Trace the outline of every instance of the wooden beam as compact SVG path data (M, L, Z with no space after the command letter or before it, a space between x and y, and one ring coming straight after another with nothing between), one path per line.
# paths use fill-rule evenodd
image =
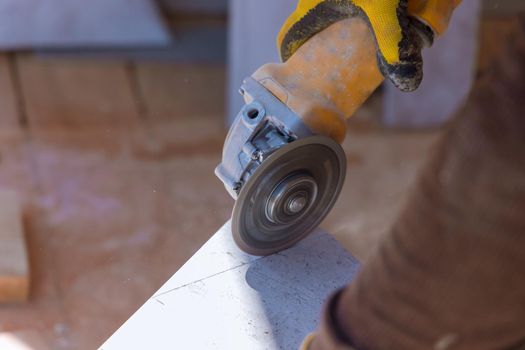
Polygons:
M20 131L19 116L16 86L13 80L15 72L14 71L13 58L5 54L0 54L0 104L2 113L0 119L0 131L3 135L6 132Z
M102 61L95 62L88 60L76 59L42 59L28 55L18 55L17 61L28 121L33 133L47 132L51 130L57 130L70 132L76 130L104 129L105 131L128 130L136 125L137 113L125 66L121 61Z
M0 302L23 302L28 300L30 284L29 267L23 228L21 206L17 196L14 192L2 191L0 194Z

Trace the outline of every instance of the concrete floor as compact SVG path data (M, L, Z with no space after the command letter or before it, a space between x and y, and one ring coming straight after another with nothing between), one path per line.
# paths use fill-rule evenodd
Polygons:
M36 349L91 349L97 347L111 334L228 219L233 203L212 171L218 163L225 134L222 117L223 106L224 67L149 63L131 64L123 62L74 59L40 59L26 55L0 56L0 66L10 78L0 82L2 104L0 143L0 188L17 189L24 202L26 231L32 270L31 302L26 305L0 305L0 338L14 336ZM332 232L357 256L365 256L372 242L387 228L387 218L393 217L415 172L434 138L433 134L393 133L358 123L345 144L349 160L349 177L341 200L325 227Z
M0 64L11 76L0 89L3 98L1 119L5 125L0 136L0 187L17 190L25 203L26 231L32 270L31 302L26 305L0 305L0 336L18 333L35 349L43 348L32 343L46 344L47 349L92 349L97 347L227 220L232 203L213 174L213 169L220 158L220 147L225 134L219 114L222 109L224 74L224 67L203 67L145 64L137 66L115 61L47 60L22 55L14 57L1 57ZM203 103L197 97L203 90L209 103Z
M143 63L132 65L116 61L46 60L23 55L1 58L4 69L12 71L13 99L1 116L6 124L0 139L0 187L18 190L25 203L26 230L32 269L32 296L29 305L0 305L0 332L22 334L25 341L46 344L47 349L91 349L97 347L115 330L228 219L233 203L212 171L218 162L225 133L222 123L224 70L222 66L197 66ZM433 134L394 133L368 126L357 125L345 144L349 160L349 177L341 200L325 227L332 232L358 257L365 256L375 238L383 233L403 200L405 190L434 138Z

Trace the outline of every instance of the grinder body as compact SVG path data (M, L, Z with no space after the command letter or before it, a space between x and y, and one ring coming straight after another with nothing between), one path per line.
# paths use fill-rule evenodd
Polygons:
M244 251L256 255L268 255L287 248L299 241L317 227L330 211L340 192L346 174L346 158L339 144L344 140L346 133L346 120L357 110L384 79L377 65L376 42L367 22L358 16L334 23L307 41L285 63L264 65L245 81L241 88L246 104L240 112L230 130L224 146L222 162L216 169L216 175L222 180L231 196L236 200L232 217L232 231L235 241Z
M300 118L310 129L313 133L329 137L341 143L344 139L346 132L346 119L353 115L384 79L378 68L376 42L371 30L365 20L359 17L353 17L336 23L314 36L301 46L291 58L284 63L264 65L251 76L274 95Z

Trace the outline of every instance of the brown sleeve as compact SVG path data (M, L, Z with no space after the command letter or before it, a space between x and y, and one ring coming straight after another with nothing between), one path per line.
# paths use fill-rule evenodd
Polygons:
M344 291L337 305L336 318L344 332L360 350L421 349L487 350L491 349L515 349L525 343L525 19L521 18L522 31L517 35L501 58L476 84L466 105L441 141L423 172L407 207L374 255L365 265L354 283Z
M341 327L337 319L337 310L343 291L341 290L333 295L326 304L325 307L318 332L310 336L306 341L307 345L302 347L302 349L311 350L356 350L352 345L352 341Z

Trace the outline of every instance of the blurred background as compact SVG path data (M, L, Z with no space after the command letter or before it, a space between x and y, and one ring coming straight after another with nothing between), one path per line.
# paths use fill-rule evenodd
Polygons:
M261 64L278 59L274 38L280 26L297 1L291 0L0 0L0 209L6 217L0 223L0 349L96 349L209 238L230 218L233 202L212 172L219 161L227 126L243 103L237 91L242 81ZM478 72L489 66L515 28L512 15L525 6L521 0L465 0L446 35L426 54L425 83L415 95L401 94L385 84L350 121L350 131L344 145L348 158L348 176L340 201L323 226L357 257L364 260L399 211L417 172L444 126L461 104ZM16 233L5 221L22 220L23 228ZM14 288L10 280L14 274L25 282ZM18 203L21 211L8 211Z

